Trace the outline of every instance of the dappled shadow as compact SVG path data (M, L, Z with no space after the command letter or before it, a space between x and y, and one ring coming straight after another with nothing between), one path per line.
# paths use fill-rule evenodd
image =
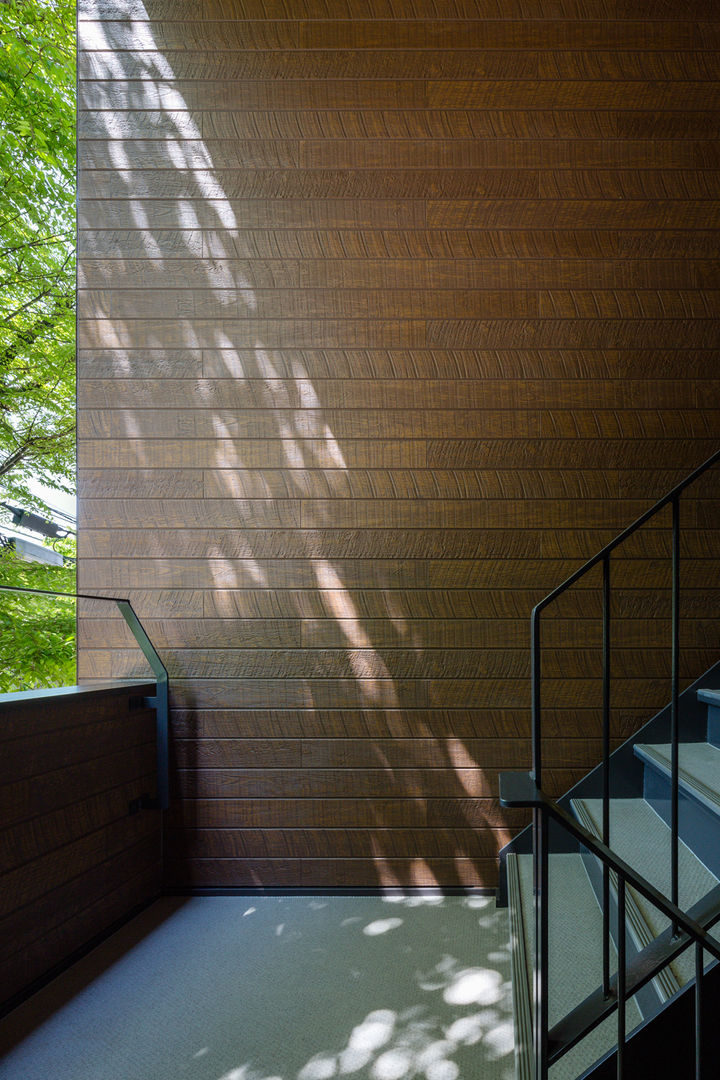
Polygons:
M252 190L252 172L272 189L268 159L282 144L258 144L249 173L227 170L254 131L251 112L232 142L214 142L221 169L203 138L200 94L193 86L190 106L140 4L132 3L134 22L84 22L104 6L84 0L80 25L81 49L92 50L93 111L81 114L80 301L81 528L112 530L103 558L79 564L83 587L99 586L98 572L109 570L114 591L129 592L170 670L175 720L176 769L194 798L218 797L211 772L221 770L226 797L245 796L255 747L267 736L297 741L293 769L285 768L283 798L356 799L357 815L327 807L321 818L283 822L289 843L278 848L279 832L247 829L231 838L187 805L173 818L169 859L245 859L238 882L272 886L281 863L298 859L295 884L309 884L325 860L334 860L327 883L474 886L492 880L495 851L510 837L505 823L519 820L492 805L498 761L484 769L471 685L493 677L494 654L477 648L452 648L457 637L472 639L473 610L457 595L464 629L448 623L444 646L429 586L428 560L413 557L412 540L394 529L393 500L410 497L423 507L410 439L403 454L402 411L360 408L362 438L344 438L334 430L343 420L328 346L339 308L336 290L309 290L306 316L281 320L284 289L304 282L329 235L323 211L314 229L295 235L298 259L265 257L268 231L281 235L291 213L278 188L275 201L239 198ZM80 659L85 676L129 674L132 658L117 637L110 655L85 645ZM442 704L442 689L460 680L467 687L461 709ZM101 469L83 466L98 459L115 467L106 483ZM265 771L273 769L272 744L260 750ZM367 362L367 349L341 350ZM435 547L443 551L442 530L436 529ZM116 109L118 92L131 112ZM103 441L114 447L91 457Z
M507 918L490 897L310 897L196 898L183 903L164 901L154 909L166 912L138 935L128 929L103 948L108 955L89 981L76 974L76 997L67 999L65 1008L30 1035L4 1063L4 1077L40 1075L46 1066L58 1080L105 1080L122 1075L153 1076L154 1080L270 1080L332 1080L350 1075L361 1080L452 1080L479 1075L485 1080L511 1080L514 1075Z

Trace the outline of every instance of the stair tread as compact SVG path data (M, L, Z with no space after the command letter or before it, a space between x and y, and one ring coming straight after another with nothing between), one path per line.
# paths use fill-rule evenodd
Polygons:
M720 705L720 690L704 688L697 691L698 699L712 705Z
M550 859L549 951L550 967L549 1023L551 1027L595 990L602 983L602 916L580 854L551 854ZM551 1068L551 1080L573 1080L615 1045L617 1033L617 1019L611 1016ZM508 856L516 859L520 885L525 950L530 984L532 980L534 929L532 855ZM642 1021L635 1001L628 1002L628 1031ZM617 954L611 942L611 966L615 971Z
M720 813L720 749L707 742L680 743L679 750L679 782L682 787L690 792L704 805L716 813ZM669 775L671 767L671 743L662 744L636 744L635 749L636 756L650 763Z
M666 896L670 897L670 829L643 798L629 799L612 799L610 806L610 845L617 854ZM685 843L679 842L679 906L686 911L719 884L718 880ZM644 897L629 887L628 892L628 922L641 948L668 928L669 920ZM660 979L660 987L666 998L694 977L694 960L689 950L674 961ZM590 820L597 835L601 835L602 799L583 799L573 801L582 817Z

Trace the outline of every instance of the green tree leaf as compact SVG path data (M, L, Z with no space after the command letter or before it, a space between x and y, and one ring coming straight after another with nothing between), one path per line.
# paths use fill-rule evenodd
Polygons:
M0 4L0 283L0 491L4 498L48 512L41 498L30 489L31 482L39 480L52 490L74 491L75 389L75 4L66 0L3 0Z

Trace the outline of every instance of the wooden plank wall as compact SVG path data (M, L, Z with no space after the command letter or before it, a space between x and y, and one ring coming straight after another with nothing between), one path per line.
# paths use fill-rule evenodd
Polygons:
M154 692L154 684L107 689L68 688L48 694L32 692L1 703L0 761L0 1008L139 906L157 895L160 888L161 830L158 810L129 814L129 802L156 790L155 711L136 706L142 695Z
M720 13L707 0L80 0L80 146L79 459L82 587L128 592L172 672L175 798L167 838L169 884L188 886L492 885L497 851L521 820L497 806L497 771L529 765L528 625L531 606L718 445ZM615 734L627 733L667 699L667 531L655 526L616 562ZM547 629L548 778L561 790L598 759L599 600L587 585L563 602ZM695 498L685 503L685 676L697 675L718 657L713 504ZM128 642L105 622L88 620L82 628L81 671L87 675L126 671Z

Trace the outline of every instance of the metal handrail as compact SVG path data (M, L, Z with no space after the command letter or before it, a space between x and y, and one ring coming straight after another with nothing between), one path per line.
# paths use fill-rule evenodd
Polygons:
M683 491L720 460L720 449L710 457L630 525L534 606L531 616L531 648L534 658L540 644L539 636L540 616L543 610L553 602L600 562L609 562L610 554L643 525L669 504L675 502ZM541 785L542 753L539 736L540 713L539 682L539 663L531 675L533 715L533 774Z
M610 654L611 638L611 593L610 556L626 540L668 505L672 507L671 671L670 739L671 743L671 791L670 802L672 927L675 935L683 924L678 906L679 882L679 668L680 519L679 502L681 494L701 476L720 461L719 449L532 608L531 624L532 779L539 791L542 787L541 664L540 617L543 611L598 564L602 565L602 738L603 751L602 772L602 845L610 851L610 720L611 686ZM536 907L536 1000L535 1047L540 1078L547 1076L547 1047L548 913L547 909L548 845L548 807L533 804L534 870L534 889L539 901ZM610 996L610 894L609 873L611 862L601 857L602 864L603 966L603 993ZM624 870L619 901L623 907L625 882L632 879ZM624 948L624 928L618 944Z
M115 603L155 676L156 694L146 699L147 706L156 709L157 785L157 796L153 806L161 810L167 810L169 806L169 701L168 672L152 642L133 608L130 599L106 595L64 592L6 585L0 585L0 591L73 599L97 600Z
M702 1043L702 1020L700 1002L704 972L704 950L708 951L716 960L720 960L720 943L709 935L708 930L667 898L650 882L577 821L536 785L531 774L508 772L500 775L502 805L514 808L531 808L541 819L542 844L539 858L546 866L536 904L547 924L548 908L547 871L548 843L548 819L554 819L605 866L618 874L618 970L614 989L611 982L604 994L604 1012L594 1014L585 1028L575 1033L572 1039L550 1054L548 1016L548 986L545 980L538 980L538 970L536 966L536 1011L534 1031L537 1080L547 1080L549 1067L556 1062L612 1011L618 1010L618 1079L623 1077L622 1055L627 1038L624 1015L626 1002L640 986L634 986L629 994L627 979L625 895L627 885L631 886L664 914L676 929L675 942L681 929L690 942L680 942L673 953L642 974L642 983L649 981L691 942L695 944L696 1050ZM720 920L720 914L716 913L710 923Z

